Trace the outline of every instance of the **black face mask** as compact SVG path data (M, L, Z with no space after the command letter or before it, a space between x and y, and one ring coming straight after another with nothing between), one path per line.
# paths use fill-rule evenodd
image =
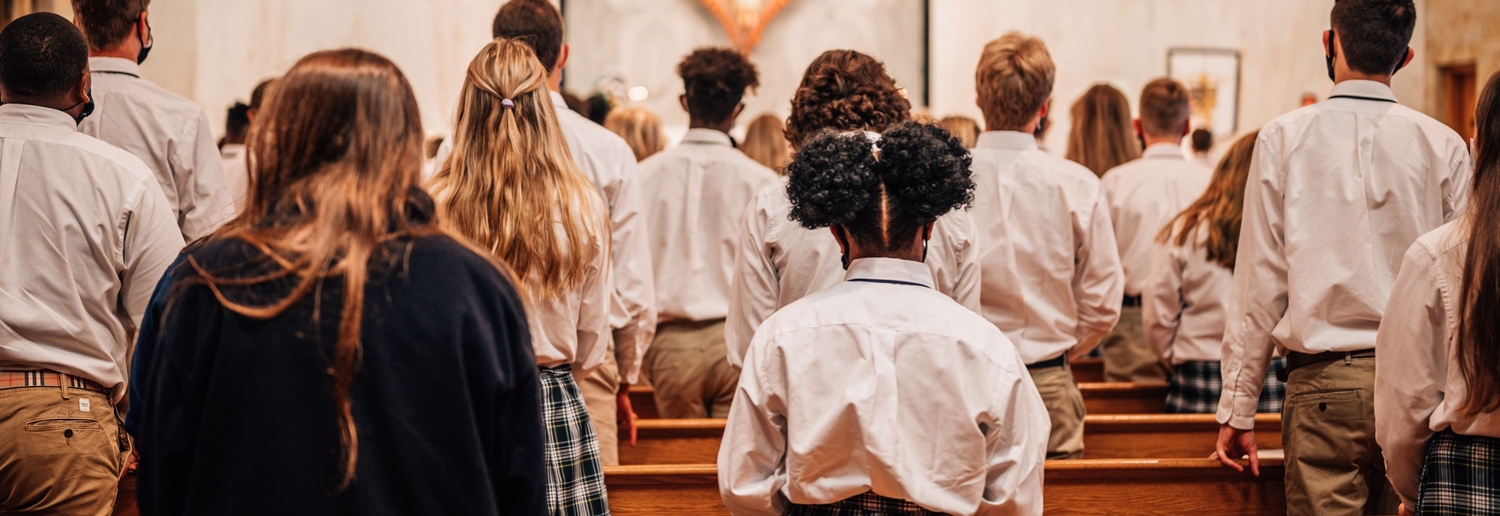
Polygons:
M83 109L77 117L74 117L75 123L81 124L82 121L90 116L94 111L96 107L93 94L92 95L91 86L87 94L88 98L86 101L82 101L62 110L66 112L81 104L83 105Z
M154 35L151 30L149 20L146 21L147 33L146 37L142 42L142 48L141 48L137 58L137 63L140 64L144 62L147 58L154 45Z

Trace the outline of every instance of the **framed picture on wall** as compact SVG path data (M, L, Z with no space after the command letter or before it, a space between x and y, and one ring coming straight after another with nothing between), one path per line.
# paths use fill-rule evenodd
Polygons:
M1191 92L1193 104L1192 127L1209 129L1218 140L1232 137L1237 131L1240 78L1240 51L1230 49L1197 48L1171 48L1168 52L1168 75L1186 85Z

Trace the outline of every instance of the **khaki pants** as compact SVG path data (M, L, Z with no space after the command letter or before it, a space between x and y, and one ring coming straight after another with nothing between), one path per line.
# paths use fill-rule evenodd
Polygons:
M1051 427L1047 448L1046 459L1079 459L1083 457L1083 425L1086 412L1083 399L1069 368L1065 367L1051 367L1028 370L1047 409L1051 423Z
M1356 358L1346 362L1342 359L1306 366L1291 372L1286 383L1286 397L1283 407L1283 441L1285 456L1285 481L1288 515L1309 515L1395 514L1399 502L1385 476L1383 458L1375 440L1373 403L1375 358Z
M650 371L657 407L661 418L726 418L739 380L739 372L728 362L723 320L699 322L675 322L658 326L656 336L644 359Z
M1167 372L1145 338L1143 331L1142 307L1123 307L1119 323L1101 344L1105 366L1105 380L1112 382L1166 382L1168 377Z
M129 453L118 415L107 394L87 390L49 386L0 389L0 514L110 515L114 509L119 479Z
M600 465L611 466L618 465L617 401L616 396L621 382L613 342L607 351L604 363L586 377L580 377L575 370L574 376L598 439Z

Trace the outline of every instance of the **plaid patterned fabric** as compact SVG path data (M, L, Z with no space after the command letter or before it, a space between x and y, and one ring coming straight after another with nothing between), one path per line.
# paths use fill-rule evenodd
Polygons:
M1500 514L1500 439L1486 437L1457 435L1449 429L1434 435L1429 445L1428 453L1422 473L1416 513L1422 516Z
M81 389L105 393L110 391L97 383L86 379L74 376L66 376L55 372L43 370L27 370L25 371L0 371L0 389L28 387L61 386L65 377L70 388Z
M1165 407L1166 413L1213 413L1217 411L1222 389L1221 363L1216 361L1190 361L1174 366ZM1285 368L1285 358L1275 357L1264 382L1257 408L1258 412L1280 413L1286 389L1285 383L1277 379L1277 372Z
M548 472L547 501L551 516L597 516L610 514L597 440L580 393L572 375L570 366L552 368L539 368L543 405L543 420L546 430L545 454Z
M901 515L924 516L941 516L942 513L929 511L910 501L890 498L878 495L870 491L831 504L819 505L793 505L787 516L890 516Z

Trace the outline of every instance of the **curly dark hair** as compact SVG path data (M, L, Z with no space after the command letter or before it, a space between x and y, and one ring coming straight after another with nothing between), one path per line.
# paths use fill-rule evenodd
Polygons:
M910 118L910 104L887 73L883 63L865 54L850 50L831 50L820 55L809 65L792 100L791 115L787 121L785 135L795 149L824 129L882 132L894 125Z
M812 138L796 154L788 169L787 193L792 205L790 218L808 229L841 226L856 243L881 251L894 251L913 240L922 227L954 209L965 209L972 205L974 185L971 170L971 157L959 140L937 125L904 122L885 132L875 144L879 147L878 157L864 134L826 130Z
M687 109L692 119L712 123L722 122L732 117L746 90L759 87L757 68L741 54L733 49L706 47L697 49L683 59L676 69L684 83Z

